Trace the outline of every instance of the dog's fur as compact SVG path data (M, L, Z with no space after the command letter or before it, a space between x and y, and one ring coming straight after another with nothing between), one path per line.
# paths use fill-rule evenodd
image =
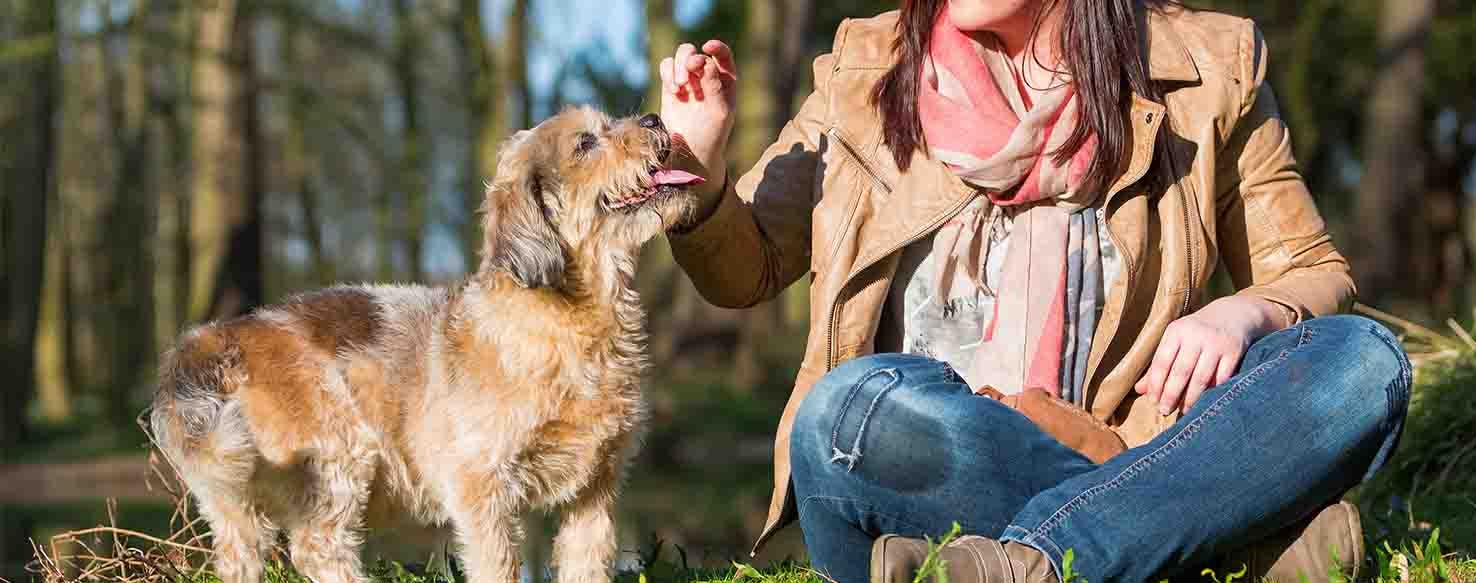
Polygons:
M212 529L218 570L225 583L256 583L262 575L262 556L284 532L293 565L316 583L364 582L359 549L369 514L389 514L454 532L461 563L474 583L510 582L519 579L520 514L531 508L559 508L564 518L553 551L560 582L608 581L616 550L613 506L625 462L634 454L645 415L639 389L644 357L643 316L631 282L640 244L691 215L694 198L682 188L651 189L653 174L671 146L666 131L628 119L613 121L591 109L572 109L508 140L484 204L485 245L480 269L463 284L448 289L413 286L345 286L304 294L243 317L193 328L164 359L150 423L157 442L185 480Z

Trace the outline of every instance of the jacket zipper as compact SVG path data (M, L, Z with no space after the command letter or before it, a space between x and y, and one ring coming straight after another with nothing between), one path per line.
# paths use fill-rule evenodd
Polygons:
M874 185L884 190L887 194L891 194L891 187L884 182L864 160L852 144L839 132L838 128L833 127L826 131L835 143L839 144L844 152L872 181ZM826 368L827 372L833 369L835 356L835 324L839 308L846 299L846 291L849 287L849 274L831 307L827 323L827 353Z
M845 277L840 290L829 312L827 326L827 348L826 369L827 373L835 367L835 347L836 325L839 310L848 297L852 278L869 268L888 255L918 240L945 222L964 208L975 197L967 196L938 218L911 234L895 246L852 269ZM832 128L828 132L854 162L881 188L889 194L893 191L866 162L854 148L836 129Z
M1103 221L1107 235L1117 249L1122 250L1126 248L1116 233L1112 229L1108 215L1108 209L1114 198L1124 190L1142 179L1152 165L1150 162L1121 183L1121 187L1110 190L1102 202L1100 210L1103 214ZM1136 269L1132 255L1120 251L1120 256L1124 263L1122 277L1124 277L1124 293L1131 294L1136 286L1134 279ZM1090 386L1090 378L1097 372L1093 369L1089 371L1088 378L1078 396L1081 408L1086 408L1087 403L1086 386ZM1160 117L1167 114L1158 114L1148 113L1149 117L1145 120L1150 130L1156 134L1158 126L1154 124L1154 117ZM1188 219L1186 210L1184 219L1187 225ZM1102 323L1099 319L1098 328L1100 329ZM1128 298L1123 298L1124 305ZM1120 320L1121 314L1116 317Z
M1191 225L1191 219L1188 207L1188 197L1180 187L1180 197L1183 221L1187 270L1185 277L1185 287L1179 317L1187 314L1191 306L1192 290L1192 283L1194 276L1194 251L1192 246Z
M1190 311L1192 299L1193 282L1195 275L1195 262L1191 228L1192 220L1189 204L1192 199L1183 187L1178 187L1184 232L1186 263L1187 269L1185 274L1184 291L1179 316L1183 316ZM1167 154L1171 175L1178 176L1177 160L1170 149ZM1173 187L1177 185L1168 185L1165 187Z
M835 142L839 144L849 157L853 159L874 184L876 186L884 190L887 194L891 194L892 190L891 186L881 179L879 175L866 163L857 149L840 132L838 128L833 127L827 130L827 132Z

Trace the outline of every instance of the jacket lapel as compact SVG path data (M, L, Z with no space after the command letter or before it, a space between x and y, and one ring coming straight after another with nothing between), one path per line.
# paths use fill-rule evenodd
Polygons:
M1132 133L1132 150L1126 168L1109 190L1101 208L1108 209L1107 222L1107 234L1123 259L1124 265L1118 281L1107 292L1103 312L1094 335L1088 360L1085 387L1093 387L1107 349L1116 336L1126 304L1142 276L1143 259L1148 252L1148 239L1151 204L1148 213L1111 212L1113 199L1144 177L1152 165L1157 139L1165 113L1164 107L1135 94L1130 112L1129 127Z

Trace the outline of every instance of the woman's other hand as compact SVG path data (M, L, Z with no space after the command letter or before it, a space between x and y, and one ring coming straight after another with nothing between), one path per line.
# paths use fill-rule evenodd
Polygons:
M1217 386L1233 376L1248 346L1261 337L1284 327L1288 324L1285 310L1267 300L1249 296L1228 296L1212 302L1196 312L1170 323L1156 351L1150 369L1135 386L1135 391L1156 402L1160 413L1166 415L1176 409L1187 411L1209 387Z
M697 191L708 199L723 188L726 177L725 148L733 126L736 103L736 69L731 48L719 40L709 40L699 49L688 42L679 46L674 57L664 59L658 67L663 87L660 115L669 131L680 136L690 150L693 159L686 163L695 163L698 167L688 169L708 179Z

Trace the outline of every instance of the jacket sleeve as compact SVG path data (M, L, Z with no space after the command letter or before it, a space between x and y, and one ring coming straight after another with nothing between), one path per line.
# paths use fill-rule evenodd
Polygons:
M765 151L755 166L734 183L730 178L712 214L687 232L669 236L674 257L706 300L720 307L746 308L773 298L809 270L812 208L818 202L817 183L820 163L819 139L830 111L829 84L848 23L841 24L833 52L817 58L814 63L814 92L807 98L794 118L785 125L776 142Z
M1349 310L1356 294L1346 259L1334 246L1324 223L1300 174L1292 152L1289 131L1280 116L1273 91L1266 81L1266 46L1258 29L1248 22L1240 41L1238 87L1243 88L1239 116L1229 131L1219 156L1216 181L1218 226L1223 261L1240 294L1261 297L1285 308L1289 325L1311 318Z

